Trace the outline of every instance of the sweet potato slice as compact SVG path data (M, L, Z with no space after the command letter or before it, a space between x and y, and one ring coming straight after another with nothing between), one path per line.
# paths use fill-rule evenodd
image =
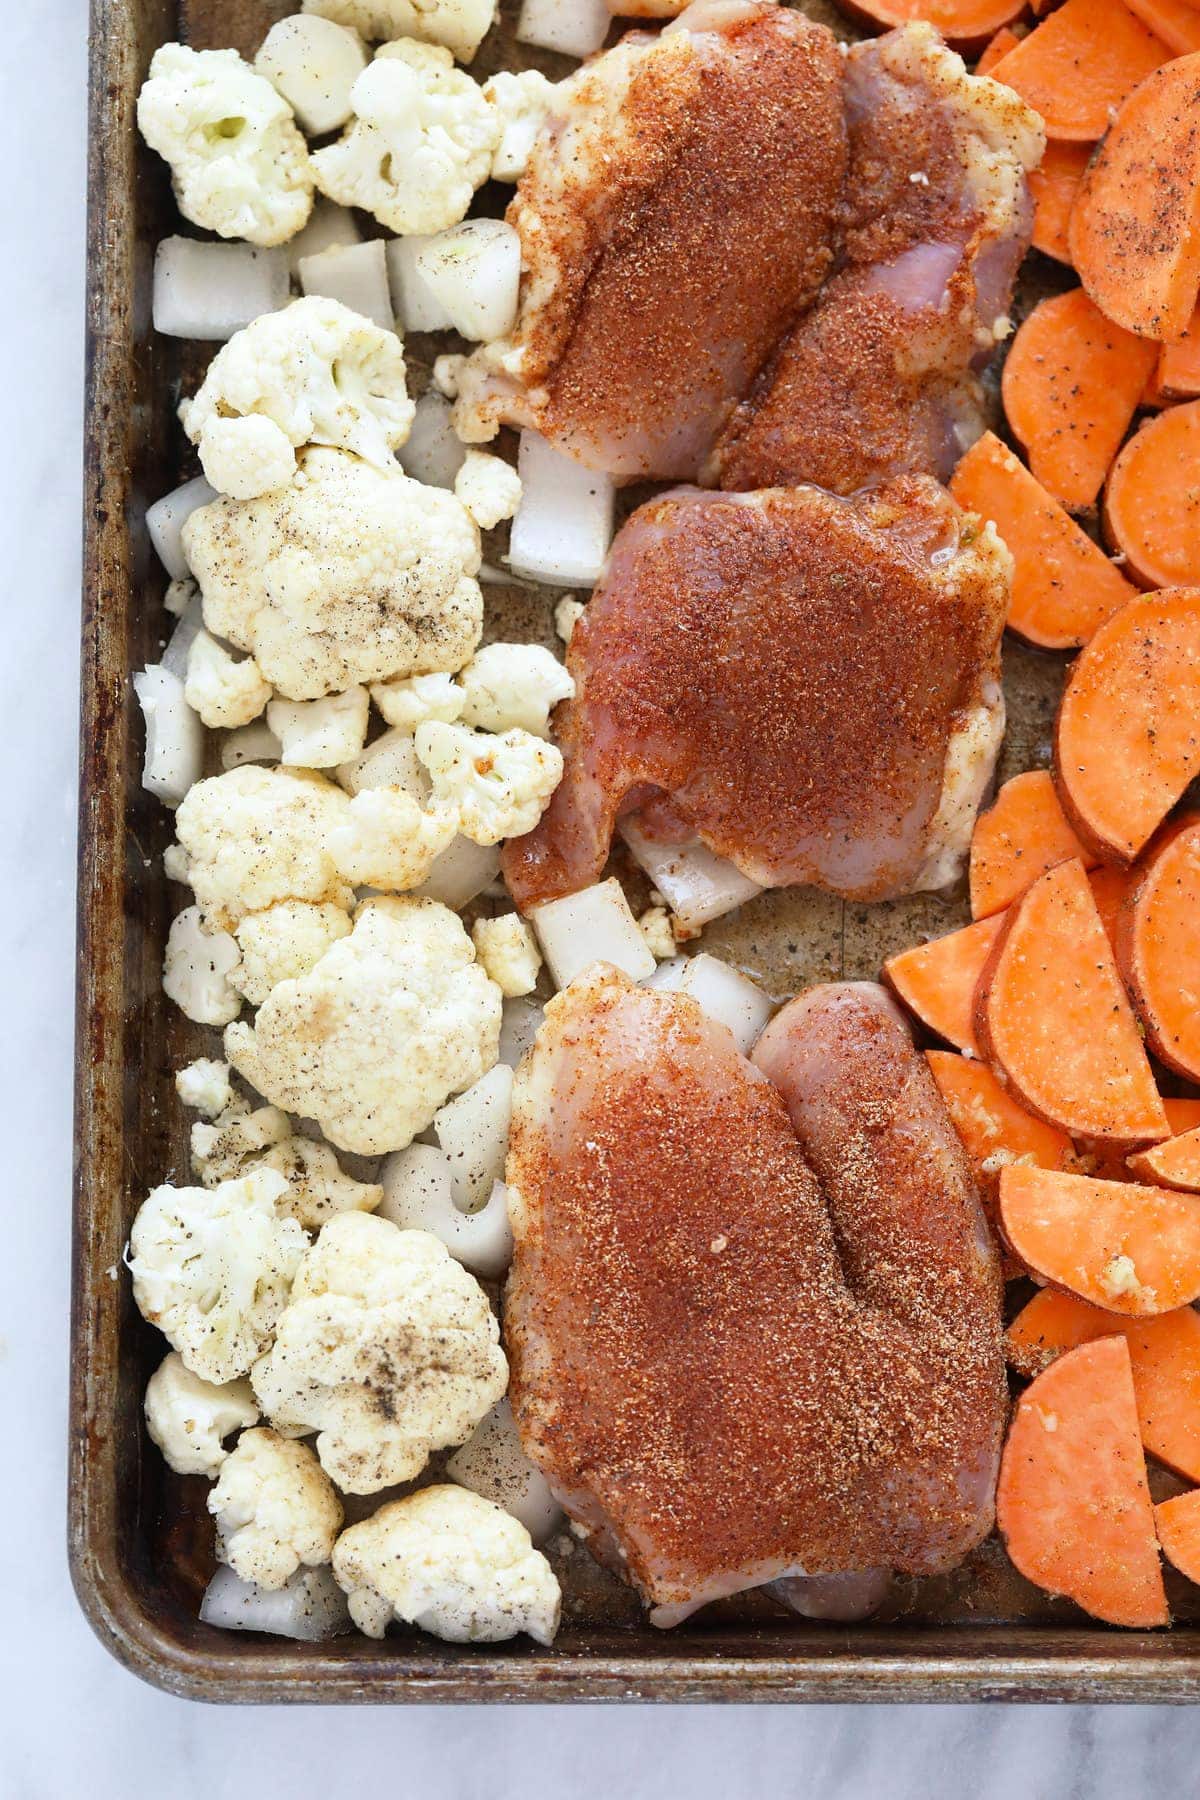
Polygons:
M1200 49L1200 14L1188 0L1125 0L1125 4L1150 32L1160 40L1174 56L1180 57Z
M1047 648L1069 648L1084 645L1098 627L1137 592L1102 550L997 437L986 432L961 459L951 480L951 491L962 507L992 521L1014 557L1014 573L1007 625L1029 642Z
M1200 1583L1200 1489L1160 1502L1154 1509L1154 1522L1161 1550L1174 1567L1193 1583Z
M1135 1144L1164 1138L1169 1129L1145 1050L1081 862L1060 863L1034 882L1007 912L976 989L975 1031L981 1050L1022 1106L1073 1136Z
M1159 390L1168 399L1187 399L1200 396L1200 309L1198 309L1180 337L1174 341L1161 346L1156 374Z
M1145 421L1122 448L1109 474L1104 497L1104 526L1109 541L1124 555L1127 569L1144 588L1165 588L1200 584L1200 483L1200 400L1170 407Z
M969 58L984 49L994 34L1020 15L1026 0L837 0L841 9L866 26L888 30L917 19L931 23L950 46Z
M1081 845L1062 810L1049 772L1038 770L1016 775L1001 786L991 807L977 817L970 848L969 881L972 916L977 919L1005 910L1037 878L1060 863L1076 858L1088 866L1094 861Z
M1070 263L1068 228L1070 213L1093 148L1092 143L1070 143L1049 139L1041 165L1028 176L1029 187L1035 203L1032 243L1038 250L1064 263Z
M1120 914L1127 901L1131 888L1136 884L1134 871L1102 865L1091 870L1088 879L1104 930L1115 953Z
M1026 451L1034 478L1069 510L1086 509L1096 500L1111 462L1125 436L1158 359L1155 347L1108 320L1080 287L1036 305L1016 334L1002 372L1002 398L1010 425Z
M1159 1186L1193 1192L1200 1192L1200 1129L1192 1129L1130 1156L1127 1160L1128 1168L1140 1179Z
M1055 731L1054 775L1063 808L1082 842L1107 862L1129 865L1138 855L1200 769L1200 589L1176 589L1138 596L1102 625L1074 663L1060 706Z
M1200 53L1177 57L1148 75L1124 102L1083 177L1070 219L1068 235L1071 260L1086 290L1108 318L1137 335L1162 342L1178 338L1193 316L1200 287L1200 135L1196 123L1200 102Z
M1142 1440L1145 1451L1186 1479L1200 1481L1200 1314L1186 1306L1153 1318L1129 1319L1094 1306L1071 1295L1047 1289L1036 1295L1013 1320L1005 1337L1008 1360L1022 1375L1035 1376L1062 1354L1095 1339L1120 1333L1128 1344Z
M1164 1108L1172 1134L1180 1135L1200 1127L1200 1100L1193 1098L1180 1098L1166 1097L1163 1102Z
M1007 26L999 29L989 41L980 55L976 64L975 73L982 76L990 74L996 63L1021 41L1019 35Z
M997 1523L1016 1569L1045 1590L1072 1599L1090 1615L1112 1624L1144 1629L1169 1623L1127 1345L1121 1336L1111 1336L1085 1344L1058 1359L1033 1382L1018 1401L1003 1452L997 1492Z
M1130 991L1150 1045L1162 1062L1192 1080L1200 1080L1200 822L1168 835L1151 856L1127 906L1120 913L1117 940L1118 963Z
M884 975L902 1001L936 1035L972 1054L979 1053L973 1026L974 990L1003 921L1000 917L984 919L951 934L897 954L885 962Z
M1013 1164L1000 1173L999 1218L1005 1238L1025 1266L1045 1280L1104 1309L1134 1317L1155 1316L1189 1304L1200 1296L1200 1195Z
M1042 116L1049 138L1087 142L1097 140L1108 129L1111 111L1170 55L1165 45L1119 0L1067 0L993 67L992 77L1009 85Z

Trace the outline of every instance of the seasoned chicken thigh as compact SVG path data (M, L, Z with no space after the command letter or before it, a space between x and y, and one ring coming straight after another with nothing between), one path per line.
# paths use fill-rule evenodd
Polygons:
M998 1265L965 1158L928 1070L887 996L871 985L820 987L787 1006L763 1035L753 1066L736 1051L731 1034L683 996L639 989L611 968L596 966L551 1002L535 1047L517 1074L508 1176L516 1249L504 1313L513 1407L523 1444L597 1553L635 1582L665 1627L714 1598L777 1581L779 1597L818 1617L862 1613L878 1595L884 1570L930 1573L953 1567L989 1531L1005 1404Z
M945 884L956 872L999 747L1004 717L998 651L1007 607L1011 561L1001 542L927 477L908 477L848 501L808 487L734 496L677 490L638 509L616 539L604 579L574 630L567 657L577 694L555 716L565 776L534 832L505 846L503 872L522 909L582 888L601 874L620 812L640 805L643 830L669 842L700 840L761 886L815 885L853 899L876 900Z

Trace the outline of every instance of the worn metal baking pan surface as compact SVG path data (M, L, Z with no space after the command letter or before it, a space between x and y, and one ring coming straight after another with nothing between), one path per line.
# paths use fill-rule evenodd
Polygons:
M134 1671L174 1693L221 1701L715 1700L1194 1699L1200 1696L1200 1628L1186 1621L1163 1634L1109 1632L1023 1583L992 1539L949 1578L900 1584L888 1613L856 1628L805 1624L755 1594L728 1601L668 1635L649 1628L632 1593L601 1571L566 1532L548 1547L565 1587L564 1627L550 1652L525 1642L474 1650L452 1647L415 1632L376 1643L354 1635L323 1647L216 1630L198 1622L198 1602L214 1565L204 1482L172 1476L143 1435L140 1399L163 1342L137 1315L120 1262L133 1212L152 1184L187 1171L185 1123L175 1102L170 1070L200 1051L202 1035L163 1000L160 958L173 901L160 868L170 817L140 786L141 741L128 676L161 649L164 580L143 528L146 506L194 470L173 413L178 393L204 366L185 346L155 337L150 324L151 267L156 240L178 228L165 169L135 137L135 97L155 47L180 35L198 47L232 44L252 52L271 20L295 8L280 0L93 0L91 49L89 281L75 1221L69 1546L76 1591L101 1639ZM874 909L798 892L768 895L707 931L707 946L739 962L780 997L816 979L876 974L884 954L964 919L963 904L928 896ZM1044 761L1063 664L1007 644L1005 664L1011 723L1001 775ZM546 601L489 589L493 627L551 638ZM500 25L481 53L477 73L512 62L511 29ZM1177 1619L1187 1620L1184 1584L1170 1594Z

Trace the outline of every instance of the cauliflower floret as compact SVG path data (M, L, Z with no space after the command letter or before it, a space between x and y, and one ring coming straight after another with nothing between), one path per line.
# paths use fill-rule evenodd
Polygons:
M493 156L492 175L494 179L517 183L524 172L534 143L553 101L555 86L538 70L528 69L518 73L501 72L493 76L483 84L484 97L498 110L502 123L502 136Z
M254 1158L252 1167L273 1169L288 1181L288 1198L280 1204L309 1231L317 1231L334 1216L349 1211L372 1212L380 1205L383 1195L382 1185L360 1181L344 1173L330 1145L295 1135L271 1147L263 1156Z
M563 774L563 758L556 747L519 728L495 735L435 721L420 725L415 737L417 754L430 776L434 807L458 814L460 833L483 847L532 831Z
M445 353L435 358L432 373L433 387L446 399L453 400L458 397L460 376L468 360L466 355L459 353Z
M314 1566L329 1562L344 1515L340 1499L311 1449L264 1427L245 1431L226 1460L206 1503L216 1522L216 1555L242 1579L269 1590L280 1589L301 1565Z
M234 929L246 914L262 911L280 901L292 899L350 907L353 893L339 874L328 849L329 834L348 817L349 800L341 788L314 772L264 767L247 764L193 785L176 813L178 838L187 856L186 875L208 926Z
M319 191L343 205L363 208L397 234L434 234L464 219L475 191L487 180L503 127L498 111L487 103L478 84L456 68L449 49L404 39L384 45L355 83L352 94L355 117L340 141L315 153L310 161Z
M200 1057L177 1072L175 1078L176 1093L184 1106L199 1112L209 1119L214 1119L230 1105L234 1097L228 1064L217 1060Z
M144 1407L148 1433L174 1472L215 1477L228 1455L222 1441L238 1429L254 1425L260 1416L250 1385L244 1378L218 1386L202 1379L187 1368L177 1351L171 1350L147 1384Z
M473 449L468 451L454 481L454 493L481 529L490 529L514 515L522 498L522 483L516 469L501 458L488 453Z
M352 931L348 914L337 905L285 900L260 912L247 915L238 925L236 935L241 954L241 967L230 980L253 1006L259 1006L280 982L306 974L332 944Z
M412 733L426 720L431 719L453 722L461 715L464 699L461 688L446 673L433 673L373 684L370 691L372 700L389 726Z
M271 697L271 690L253 657L238 661L214 638L202 628L193 640L188 653L185 699L208 728L233 729L249 723L260 715Z
M677 953L677 944L671 924L670 914L664 906L656 905L648 909L638 920L638 926L647 945L656 959L661 961L673 958Z
M551 1567L520 1522L490 1500L459 1486L438 1484L381 1507L376 1514L343 1532L333 1554L333 1573L347 1594L352 1618L366 1635L381 1638L393 1616L451 1642L497 1642L525 1632L541 1644L550 1644L558 1630L562 1591Z
M355 1211L328 1222L302 1264L271 1350L255 1365L252 1380L259 1403L278 1431L294 1436L317 1430L316 1449L324 1468L346 1493L366 1494L416 1477L433 1451L462 1441L506 1389L507 1371L497 1321L479 1284L430 1233L402 1230L386 1220Z
M566 669L550 651L536 644L493 642L478 652L457 678L465 696L461 718L466 723L495 733L516 729L542 737L548 736L550 711L561 700L573 697L576 683Z
M224 1047L231 1063L256 1090L281 1107L318 1121L326 1137L339 1148L374 1155L406 1147L449 1096L470 1085L495 1064L498 1053L502 995L475 961L473 947L460 919L446 907L430 899L390 898L365 902L357 911L352 935L333 946L307 975L276 987L259 1010L254 1026L231 1027Z
M233 50L196 51L173 42L157 50L138 100L138 124L145 141L170 164L176 201L184 217L227 238L243 238L261 246L277 245L292 237L307 221L313 202L313 178L306 146L285 100Z
M331 835L330 848L343 875L356 886L368 886L388 892L403 892L421 885L428 877L435 861L459 833L457 819L451 814L426 812L409 792L399 787L366 788L351 799L348 822Z
M311 295L260 317L233 335L215 355L197 395L180 403L179 415L189 439L200 446L203 464L205 430L213 420L222 420L219 438L224 464L239 434L255 447L253 460L263 464L261 493L280 487L280 439L272 438L276 453L263 456L261 420L270 421L295 450L311 444L344 448L380 469L396 469L393 453L407 438L415 408L407 393L403 345L396 333L382 328L333 299ZM252 478L243 471L238 498L248 498ZM220 487L216 475L204 467L212 486Z
M240 962L236 941L224 930L206 931L199 906L186 907L171 923L164 957L162 983L164 992L191 1020L204 1025L224 1026L236 1018L241 1008L241 997L231 983Z
M472 938L479 961L506 998L516 998L529 994L536 985L542 959L533 930L516 912L477 920L472 929Z
M210 483L219 493L239 500L275 492L287 486L295 474L295 450L286 432L271 419L256 413L235 417L211 416L203 425L198 442L201 461Z
M555 632L566 647L571 643L575 628L585 611L585 606L571 595L566 595L558 602L554 610Z
M191 1165L205 1187L214 1188L224 1181L237 1178L258 1165L262 1152L289 1139L292 1126L286 1115L275 1107L265 1106L253 1110L239 1095L212 1123L193 1123L190 1134Z
M288 1184L275 1172L262 1169L214 1188L159 1186L145 1200L131 1227L129 1263L135 1302L146 1319L160 1329L191 1371L219 1386L245 1374L270 1342L308 1240L300 1224L280 1210Z
M222 498L192 513L184 527L184 550L202 588L205 620L210 630L253 654L266 679L287 699L314 699L364 683L459 669L478 645L483 619L478 531L465 509L450 493L424 487L395 469L380 471L341 451L316 449L302 453L293 485L248 503Z
M471 61L496 16L497 0L303 0L303 12L315 13L356 30L372 41L391 41L405 36L445 45L463 62Z
M311 701L273 700L267 708L268 725L281 742L281 760L285 765L315 768L334 768L353 759L361 753L366 739L369 715L369 697L365 687L355 686L342 693Z

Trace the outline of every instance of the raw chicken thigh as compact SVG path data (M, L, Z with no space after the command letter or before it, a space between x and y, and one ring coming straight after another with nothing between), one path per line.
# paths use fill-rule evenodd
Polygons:
M1006 1400L997 1262L964 1155L925 1064L883 990L858 983L817 988L784 1008L762 1037L752 1067L728 1033L683 996L646 990L599 964L558 996L517 1078L508 1176L516 1249L504 1314L513 1406L523 1443L597 1553L639 1586L658 1625L672 1625L709 1600L768 1583L796 1609L824 1617L862 1614L878 1597L887 1569L931 1574L952 1567L988 1533Z
M567 658L577 692L555 715L565 777L534 832L505 846L503 872L522 909L576 890L601 874L621 811L640 806L642 830L667 842L701 841L763 887L811 884L856 900L876 900L943 885L956 873L1004 731L998 656L1009 592L1010 560L1004 545L928 477L906 477L849 501L806 486L738 496L676 490L638 509L617 537L604 578L573 634Z

